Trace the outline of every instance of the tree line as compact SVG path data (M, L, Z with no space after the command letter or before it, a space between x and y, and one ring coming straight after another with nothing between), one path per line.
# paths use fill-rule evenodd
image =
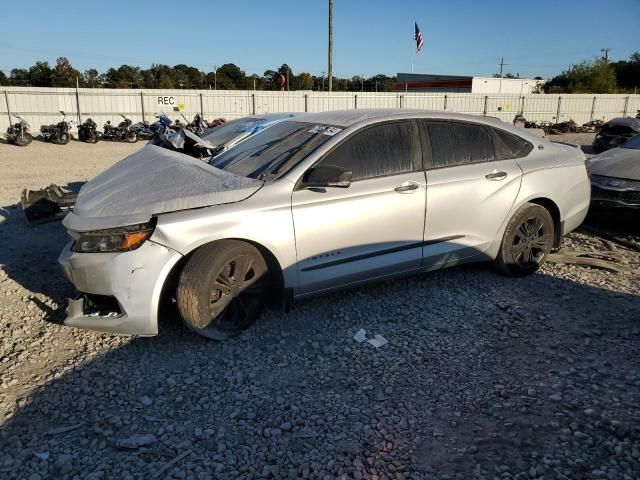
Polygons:
M8 75L0 70L0 86L75 87L77 83L81 87L89 88L174 89L267 90L280 90L284 80L284 89L323 91L328 89L326 77L313 75L307 72L295 73L286 63L273 70L266 70L262 75L248 74L233 63L227 63L208 73L184 64L172 66L154 63L149 69L126 65L109 69L102 73L92 68L81 72L74 68L66 57L59 57L53 67L46 61L38 61L29 68L13 68ZM640 90L640 52L634 52L628 60L609 62L605 59L586 61L572 66L544 83L537 93L633 93ZM333 91L349 91L386 92L395 90L396 77L380 74L369 77L333 78ZM503 78L519 78L518 74L506 73Z
M610 62L603 58L583 62L572 66L545 83L544 88L545 93L633 93L640 92L640 52L635 52L626 60L622 60L615 62Z
M53 67L46 61L39 61L29 68L14 68L7 75L0 70L0 85L46 87L75 87L77 82L80 87L91 88L176 89L263 90L278 90L283 87L279 80L284 78L284 89L321 91L329 89L326 77L313 75L307 72L295 73L286 63L273 70L266 70L262 75L248 74L233 63L227 63L210 72L204 72L196 68L183 64L173 66L154 64L148 69L126 65L109 69L103 74L92 68L81 72L73 67L67 58L59 57ZM333 91L392 91L396 78L380 74L367 78L356 76L349 78L333 78Z

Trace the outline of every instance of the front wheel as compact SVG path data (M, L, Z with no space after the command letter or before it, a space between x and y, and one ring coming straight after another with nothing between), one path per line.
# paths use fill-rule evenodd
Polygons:
M534 273L546 259L552 248L555 233L553 219L548 211L542 206L528 202L516 212L507 225L496 261L496 265L501 272L509 276L520 277Z
M133 143L137 142L138 138L138 136L136 132L132 131L131 132L127 132L125 135L125 141L129 143Z
M18 146L25 146L29 145L32 141L33 137L30 133L24 133L21 135L16 136L14 141L13 143Z
M177 306L183 320L187 327L208 338L218 340L224 340L235 336L255 322L264 305L269 289L270 284L268 267L263 257L255 247L244 242L233 240L224 240L200 248L188 260L179 278L176 296Z
M70 134L68 133L62 133L57 137L56 142L60 145L64 145L68 144L71 138Z

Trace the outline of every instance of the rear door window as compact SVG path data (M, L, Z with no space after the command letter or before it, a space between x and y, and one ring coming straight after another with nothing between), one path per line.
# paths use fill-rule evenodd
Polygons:
M420 165L420 148L417 127L413 121L399 121L368 127L348 138L322 159L322 164L339 166L353 172L353 181L398 174L412 171Z
M495 160L493 141L490 134L484 126L461 122L433 121L426 121L426 129L431 149L431 165L425 165L426 168L440 168L491 161Z

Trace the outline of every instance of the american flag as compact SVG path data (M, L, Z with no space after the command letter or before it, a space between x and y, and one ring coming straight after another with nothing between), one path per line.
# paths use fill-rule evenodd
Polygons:
M415 27L415 34L416 48L416 52L420 52L420 51L423 47L424 43L423 40L423 36L417 24L418 23L414 21Z

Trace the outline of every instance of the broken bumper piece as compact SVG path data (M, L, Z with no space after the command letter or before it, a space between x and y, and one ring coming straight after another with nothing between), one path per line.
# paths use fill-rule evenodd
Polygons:
M66 275L80 293L79 298L69 300L65 325L87 329L126 335L152 336L158 334L158 310L162 291L165 281L174 266L183 256L175 251L147 240L138 250L119 253L79 253L71 251L72 242L67 245L60 255L59 261Z
M68 213L72 211L77 197L77 192L82 184L76 183L65 188L54 184L40 190L34 190L24 189L21 195L21 203L27 222L32 225L58 220L64 218Z

